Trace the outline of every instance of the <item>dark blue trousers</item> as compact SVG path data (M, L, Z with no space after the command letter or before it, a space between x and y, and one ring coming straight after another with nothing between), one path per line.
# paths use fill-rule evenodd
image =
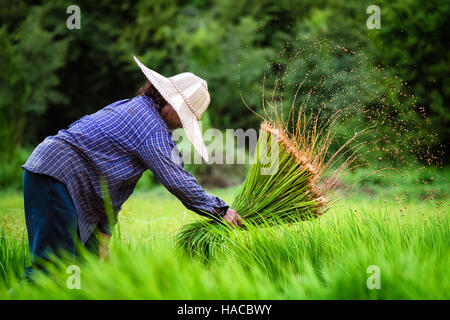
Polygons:
M52 256L61 257L68 257L74 260L77 258L81 246L81 242L78 235L78 230L77 213L70 196L65 186L57 180L47 175L38 174L25 170L23 180L23 189L25 214L29 245L31 263L31 267L26 269L26 277L30 278L33 269L45 270L44 264L52 260ZM91 252L98 255L98 241L94 232L84 246Z

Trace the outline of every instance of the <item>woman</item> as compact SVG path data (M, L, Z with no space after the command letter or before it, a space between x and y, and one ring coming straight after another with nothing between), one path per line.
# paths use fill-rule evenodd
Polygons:
M43 269L43 262L51 260L51 255L65 252L75 258L77 254L77 242L102 257L107 256L108 241L122 205L130 196L143 172L148 169L152 171L158 180L189 209L202 215L223 219L231 225L241 226L241 217L221 199L206 193L191 174L183 169L178 150L170 134L171 129L183 127L188 138L204 159L208 159L198 122L209 105L210 99L206 81L191 73L183 73L167 78L146 67L134 58L148 80L136 97L115 102L93 114L85 116L54 136L48 137L38 145L24 165L24 194L25 212L32 266L26 270L30 276L33 268Z

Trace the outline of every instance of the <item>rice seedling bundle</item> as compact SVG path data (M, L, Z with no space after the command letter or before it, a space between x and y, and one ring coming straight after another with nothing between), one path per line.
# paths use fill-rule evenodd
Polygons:
M266 116L262 122L253 161L245 180L231 206L243 218L244 230L248 227L269 226L284 223L294 223L302 220L315 218L325 213L329 206L337 198L330 192L336 188L339 177L348 170L350 165L355 159L355 153L348 154L349 150L343 150L356 136L349 140L333 154L329 154L329 149L336 132L331 120L322 126L317 125L318 117L306 117L300 110L295 121L283 120L276 115L270 117ZM176 244L190 254L199 254L205 258L210 258L221 244L233 233L241 231L230 227L224 220L211 218L185 225L176 236ZM266 174L269 165L277 158L276 168L270 174Z

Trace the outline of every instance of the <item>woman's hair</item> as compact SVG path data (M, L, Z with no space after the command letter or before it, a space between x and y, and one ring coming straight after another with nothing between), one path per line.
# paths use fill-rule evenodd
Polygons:
M160 111L167 103L167 102L158 91L152 84L151 82L147 80L145 84L137 91L137 95L140 96L147 96L153 99L153 100L156 104Z

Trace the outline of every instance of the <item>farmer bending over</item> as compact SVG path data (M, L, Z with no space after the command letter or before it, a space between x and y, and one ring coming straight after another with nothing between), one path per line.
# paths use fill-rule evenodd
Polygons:
M71 124L67 130L60 130L56 136L47 137L33 152L23 167L25 171L23 185L26 222L32 266L25 271L30 277L33 267L41 268L39 261L49 261L50 255L65 251L75 258L77 254L77 241L100 258L107 256L107 244L121 206L130 196L143 172L149 168L159 181L189 209L201 215L211 216L226 220L231 225L241 226L242 221L240 216L218 197L206 193L191 174L183 169L180 155L169 130L183 127L189 140L204 159L208 159L207 151L197 122L209 106L210 100L206 81L190 73L183 73L167 78L148 68L135 59L148 80L136 97L115 102L98 111Z

